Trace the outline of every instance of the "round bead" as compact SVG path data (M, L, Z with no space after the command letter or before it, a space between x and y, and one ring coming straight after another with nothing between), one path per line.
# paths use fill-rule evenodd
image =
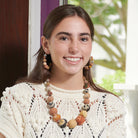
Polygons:
M88 93L89 90L88 89L84 89L83 92L84 94Z
M85 93L87 94L84 94L83 98L86 99L90 98L90 94L89 93Z
M43 61L44 62L48 61L44 58Z
M80 115L76 118L76 121L78 125L82 125L85 121L85 120L84 116Z
M49 69L49 66L48 65L44 65L45 68L48 69Z
M47 101L48 103L53 101L54 100L53 96L49 96L47 99Z
M83 103L84 101L84 104L89 104L90 102L90 100L88 99L84 99Z
M55 107L55 103L51 102L50 102L47 104L48 108L52 108Z
M86 118L87 116L87 111L83 110L81 110L80 115L81 115Z
M52 93L49 89L47 95L50 96L52 95Z
M46 64L47 66L46 62L43 62L44 67Z
M57 122L59 126L59 127L64 128L65 128L67 124L67 120L65 119L61 119Z
M57 109L56 108L52 108L49 110L49 114L53 116L57 114Z
M84 110L88 112L90 110L90 106L88 104L84 104L82 108Z
M73 119L69 121L67 125L70 129L72 129L76 127L77 125L77 123L75 119Z
M61 117L59 114L57 114L53 116L53 121L57 122L58 121L62 118Z

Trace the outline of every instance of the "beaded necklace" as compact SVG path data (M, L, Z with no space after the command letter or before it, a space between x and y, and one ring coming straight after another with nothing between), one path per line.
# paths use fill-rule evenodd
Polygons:
M60 117L62 116L59 114L58 113L57 108L55 108L55 106L53 94L50 87L49 79L48 78L44 84L45 84L45 89L47 92L47 96L48 96L46 100L47 102L47 106L49 109L49 113L52 118L54 122L57 122L58 126L62 128L65 128L67 126L71 129L75 128L77 125L81 125L85 122L87 115L87 113L90 109L90 104L89 106L90 100L89 101L90 96L89 91L88 87L89 89L89 84L87 80L84 77L83 95L84 93L83 99L84 99L83 101L84 105L82 107L78 116L74 119L72 119L68 121L65 119Z

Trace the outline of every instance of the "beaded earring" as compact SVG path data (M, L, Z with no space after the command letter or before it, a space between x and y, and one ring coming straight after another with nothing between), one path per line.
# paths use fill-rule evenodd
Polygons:
M45 69L49 70L50 68L50 66L48 66L46 56L48 55L44 54L43 59L43 65Z
M91 56L88 63L84 68L87 70L89 70L93 65L93 61L94 63L93 58L92 56Z

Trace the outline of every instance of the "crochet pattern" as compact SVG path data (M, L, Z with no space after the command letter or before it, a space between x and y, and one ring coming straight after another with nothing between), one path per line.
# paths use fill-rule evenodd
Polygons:
M2 101L2 105L0 111L0 132L4 134L8 138L63 138L79 138L83 137L90 138L126 138L125 132L125 128L124 121L125 110L123 102L117 97L111 94L101 92L97 92L89 88L90 96L91 94L90 101L90 110L87 115L86 120L82 126L77 126L73 129L69 129L68 127L62 129L58 127L56 122L53 122L48 112L46 100L47 98L44 84L21 83L9 88L3 93ZM69 120L76 117L76 113L78 115L83 103L83 90L67 90L61 89L51 85L52 91L54 96L55 106L63 117Z

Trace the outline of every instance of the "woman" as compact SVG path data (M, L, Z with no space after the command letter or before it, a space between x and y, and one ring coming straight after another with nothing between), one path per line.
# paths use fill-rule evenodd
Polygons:
M123 138L125 137L124 114L125 114L123 102L118 97L103 89L95 85L92 80L90 69L93 63L92 58L90 58L92 47L92 42L94 34L94 28L90 18L86 12L81 7L70 5L64 5L53 10L49 15L45 23L41 40L42 46L39 51L36 66L25 82L19 83L3 92L2 105L0 113L0 131L2 136L13 138L32 138L36 137L51 138L55 137L58 138L78 138L82 137L93 138L117 138L115 137Z

